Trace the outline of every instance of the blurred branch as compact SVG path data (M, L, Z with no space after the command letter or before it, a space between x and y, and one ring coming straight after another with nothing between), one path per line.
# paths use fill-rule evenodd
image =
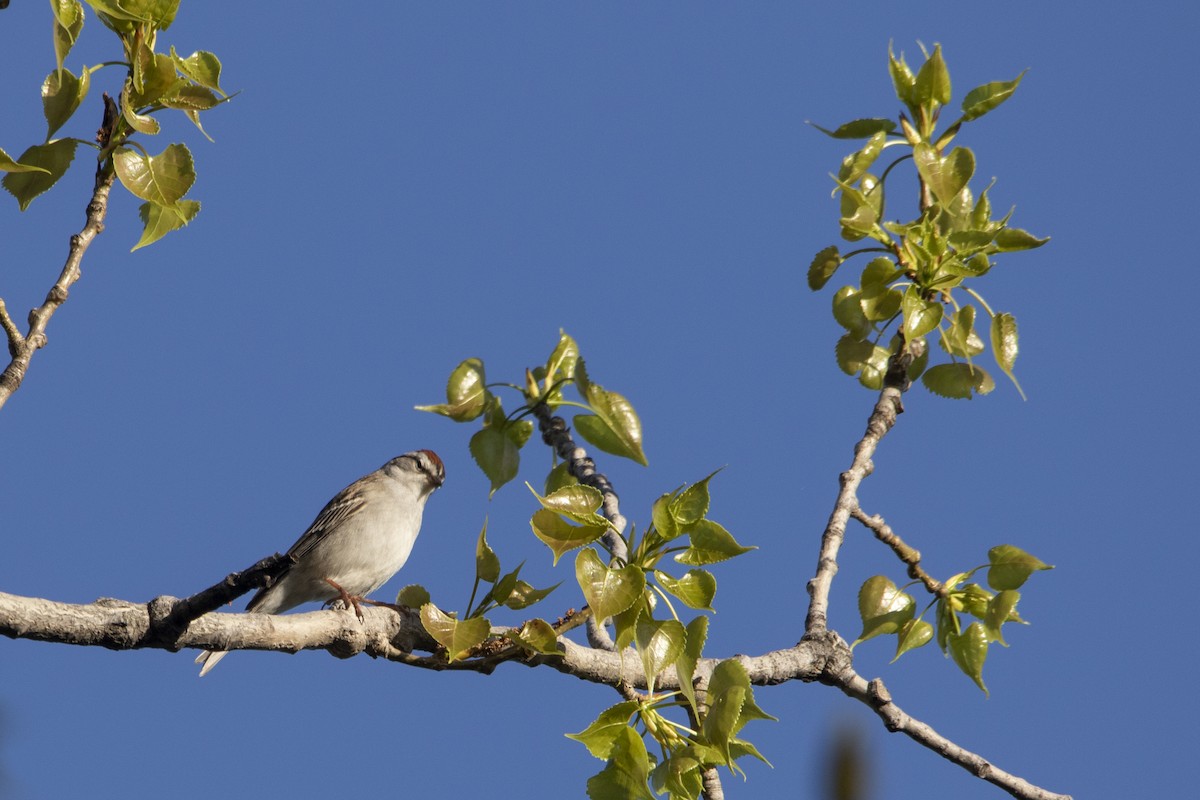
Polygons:
M81 276L80 266L84 255L94 238L103 231L109 196L115 176L110 159L104 159L97 166L93 193L86 210L86 222L81 231L71 237L68 256L58 279L49 291L43 304L30 311L28 332L22 335L0 299L0 325L6 334L11 361L0 375L0 409L4 406L10 396L20 387L34 353L47 344L45 331L50 319L68 297L70 288ZM95 137L103 151L108 145L120 115L115 102L105 93L103 122Z

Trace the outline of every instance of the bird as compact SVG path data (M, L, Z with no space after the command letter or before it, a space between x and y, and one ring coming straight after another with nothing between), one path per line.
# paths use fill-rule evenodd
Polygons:
M310 601L331 602L340 598L347 609L353 608L361 622L364 616L358 603L393 577L405 565L420 530L424 506L430 495L444 483L445 471L442 460L432 450L417 450L395 457L375 471L356 480L332 498L287 553L295 563L271 585L258 591L247 605L247 612L278 614ZM194 661L202 666L201 677L210 671L228 651L204 651Z

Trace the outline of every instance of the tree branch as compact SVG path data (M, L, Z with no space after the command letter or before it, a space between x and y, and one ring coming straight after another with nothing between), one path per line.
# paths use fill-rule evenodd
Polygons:
M103 231L109 196L115 176L109 159L104 159L97 166L93 193L86 210L86 222L81 231L71 237L68 256L58 279L49 291L43 304L30 312L28 333L22 335L0 300L0 325L6 333L11 361L0 375L0 409L4 406L10 396L20 387L34 353L47 343L45 331L50 319L68 297L70 288L81 276L80 266L84 255L94 238ZM104 97L105 109L103 121L96 138L103 150L109 143L119 116L116 104L106 93Z
M893 702L890 693L879 679L867 681L851 669L838 676L833 684L847 695L864 703L874 710L889 731L903 733L918 743L965 769L973 775L997 786L1020 800L1071 800L1070 796L1056 793L1043 789L997 767L981 756L963 748L941 735L930 726L908 715Z
M903 541L879 515L869 516L856 504L850 514L867 528L873 532L877 539L891 548L896 555L907 567L907 574L911 579L920 581L932 595L942 596L944 589L943 584L935 579L920 566L921 553Z

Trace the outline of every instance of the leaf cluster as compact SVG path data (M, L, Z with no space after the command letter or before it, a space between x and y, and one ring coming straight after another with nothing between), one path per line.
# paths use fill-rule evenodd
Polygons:
M1053 569L1038 558L1012 545L1000 545L989 550L987 564L953 576L942 584L935 600L919 615L915 614L916 605L913 597L884 575L876 575L864 582L859 592L858 603L863 629L853 646L880 635L895 635L897 639L894 661L906 652L924 646L935 638L935 626L921 617L935 605L936 639L941 650L987 694L982 672L990 645L995 642L1007 647L1001 628L1007 622L1029 624L1017 614L1016 607L1020 597L1019 589L1035 571ZM969 581L976 572L986 568L988 589ZM961 615L976 618L964 627Z
M445 403L417 406L417 410L439 414L459 422L482 421L482 426L471 438L469 447L473 458L490 481L492 494L517 476L520 462L520 451L530 439L535 426L526 418L538 404L554 410L562 406L574 406L586 412L574 415L573 427L584 439L602 451L647 464L643 448L641 423L634 408L623 395L606 389L591 380L574 338L561 331L559 341L544 365L526 371L524 384L504 383L490 384L486 382L484 362L476 357L463 360L452 372L447 383ZM511 413L506 413L500 398L491 389L505 387L520 393L521 405ZM573 481L564 464L547 479L547 491ZM575 388L580 401L567 401L562 392L568 385Z
M881 389L889 355L932 334L949 361L928 367L928 347L909 351L922 354L910 368L910 379L919 376L928 390L943 397L968 398L994 390L994 380L974 359L986 348L976 325L976 302L988 316L988 333L995 362L1021 392L1013 371L1019 347L1014 315L994 312L972 284L991 270L996 255L1039 247L1049 240L1010 225L1012 211L996 218L985 188L976 199L969 184L976 171L976 157L968 147L950 147L964 124L981 118L1011 97L1023 77L977 86L962 100L960 116L942 130L937 127L942 110L951 100L950 75L938 45L916 73L889 49L889 69L897 96L906 107L897 121L883 118L856 119L832 130L814 126L835 139L866 139L864 146L845 157L834 179L840 204L841 238L868 245L845 253L835 244L822 249L812 258L807 277L811 290L821 290L845 261L859 255L879 253L864 266L857 283L838 288L833 297L833 317L846 331L834 348L839 367L870 389ZM887 186L894 169L907 161L914 167L920 187L918 215L907 222L887 220ZM881 172L873 171L886 150L901 151ZM889 330L895 334L885 347L879 343Z
M138 210L144 229L134 251L189 223L200 210L200 202L185 198L196 178L192 155L184 143L171 144L160 154L152 156L134 135L155 136L162 130L156 115L165 110L179 110L206 136L199 115L231 99L220 86L221 62L212 52L198 51L185 58L171 47L167 53L156 51L157 33L168 28L178 12L179 0L86 0L99 21L117 36L122 46L122 60L82 67L78 76L64 65L82 31L86 14L80 0L51 0L56 67L44 80L41 90L43 112L48 126L44 143L29 147L15 160L0 149L0 170L7 173L2 184L23 209L58 182L70 167L79 144L96 148L102 172L115 175L130 193L144 201ZM117 103L117 114L105 141L94 142L76 138L52 138L72 117L90 91L93 74L110 65L125 69Z

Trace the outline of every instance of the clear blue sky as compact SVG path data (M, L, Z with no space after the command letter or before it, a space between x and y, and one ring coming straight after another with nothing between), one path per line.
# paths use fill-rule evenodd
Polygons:
M992 544L1017 543L1059 567L1032 580L1020 609L1031 622L987 662L988 700L932 647L889 665L889 645L869 642L856 652L858 671L885 679L901 706L1010 771L1076 797L1189 796L1195 784L1177 753L1194 737L1196 701L1171 680L1197 663L1189 577L1195 568L1193 430L1195 250L1189 243L1197 168L1188 143L1197 129L1195 11L1183 3L1097 8L1066 4L385 4L360 8L189 1L164 38L181 52L215 50L237 99L205 117L214 145L174 118L152 150L182 138L195 152L203 210L191 227L137 253L136 201L117 191L108 223L22 388L0 415L0 590L73 602L189 594L291 543L334 491L404 450L434 448L448 467L409 565L378 596L419 581L449 608L466 604L476 534L485 515L500 556L539 586L567 578L529 533L530 497L514 485L487 502L486 483L466 452L470 429L411 409L441 399L446 374L464 356L483 357L493 380L513 380L546 357L562 326L577 338L596 380L630 397L645 424L649 469L604 457L629 518L643 526L653 497L722 466L711 515L759 551L716 571L720 584L710 654L758 653L799 638L818 539L874 397L835 369L829 295L809 292L803 273L814 251L839 240L829 177L848 148L805 126L897 112L885 65L888 40L919 61L918 41L943 44L956 93L1030 69L1014 99L964 133L999 209L1017 203L1015 223L1054 240L1041 250L1006 257L980 288L1021 322L1020 375L1028 403L1004 382L990 398L952 403L916 389L860 495L869 512L882 513L942 577L979 562ZM363 658L237 653L201 682L187 653L109 651L0 640L0 795L13 798L279 796L577 796L601 764L561 733L583 729L617 695L551 672L508 667L491 676L432 674ZM810 797L831 725L863 726L880 798L1004 796L882 727L871 713L824 686L794 684L759 690L759 704L782 719L746 730L776 767L748 764L750 782L727 781L728 797ZM25 213L0 196L0 293L19 318L44 296L81 221L92 174L84 151L64 182ZM37 88L53 64L47 3L18 0L0 14L0 146L15 155L44 134ZM832 623L853 638L857 584L877 571L903 577L893 558L855 528L834 587ZM112 58L112 37L91 18L69 67ZM98 85L67 133L89 139L98 124ZM580 603L569 580L545 606L549 617ZM538 482L550 457L531 445L522 478Z

